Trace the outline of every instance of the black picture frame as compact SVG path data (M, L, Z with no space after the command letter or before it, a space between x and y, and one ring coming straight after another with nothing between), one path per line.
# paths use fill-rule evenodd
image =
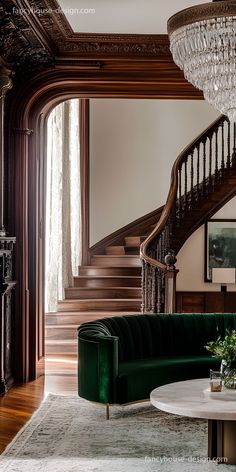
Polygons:
M204 276L205 282L212 282L211 268L236 268L236 219L210 219L205 224L205 253Z

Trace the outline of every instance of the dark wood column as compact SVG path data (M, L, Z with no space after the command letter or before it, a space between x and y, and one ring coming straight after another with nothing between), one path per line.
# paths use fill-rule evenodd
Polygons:
M7 91L11 89L12 87L11 75L11 71L4 66L0 64L0 237L6 236L5 222L4 205L4 189L5 181L4 182L5 169L4 143L5 128L4 124L5 106L5 98Z
M1 301L0 314L0 394L5 393L7 389L13 382L13 359L12 355L13 349L12 328L13 322L12 317L11 290L15 284L12 280L12 260L13 246L15 242L15 238L6 236L5 217L5 145L4 141L5 131L5 101L6 93L12 88L11 71L1 64L0 67L0 297Z

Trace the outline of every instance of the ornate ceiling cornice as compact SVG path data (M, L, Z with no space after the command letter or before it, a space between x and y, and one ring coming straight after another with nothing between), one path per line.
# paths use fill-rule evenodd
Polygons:
M24 72L24 75L32 75L39 72L45 68L53 65L54 61L54 57L49 45L45 43L33 27L27 20L27 16L14 14L14 8L18 7L17 1L2 0L0 8L0 55L5 63L12 67L16 73L19 72Z
M8 5L7 10L13 12L13 8L15 7L14 15L11 15L11 21L15 24L19 24L21 29L26 23L33 30L42 46L47 50L51 49L55 54L60 56L65 55L85 55L97 59L104 56L137 57L151 57L156 58L165 56L170 56L169 45L169 40L167 35L102 34L76 33L73 31L64 14L61 10L56 0L3 0L3 4ZM29 14L23 15L21 11L28 11Z
M60 10L60 8L56 0L31 0L30 3L36 12L40 10L40 14L36 13L41 24L55 43L61 54L72 54L104 56L108 55L119 56L146 56L151 57L166 56L170 55L168 35L120 34L105 34L75 33L72 29L65 16Z
M77 33L73 31L64 14L62 13L56 0L1 0L0 13L0 55L5 63L13 68L16 72L28 76L34 75L53 65L59 60L88 61L97 61L109 59L140 60L169 61L173 63L169 48L169 40L167 35L144 35L122 34L97 34Z

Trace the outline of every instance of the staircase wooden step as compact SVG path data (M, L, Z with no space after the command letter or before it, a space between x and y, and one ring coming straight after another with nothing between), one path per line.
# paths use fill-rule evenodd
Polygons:
M140 247L138 246L108 246L106 249L106 255L136 255L138 256L140 251Z
M109 246L107 247L106 248L106 254L109 255L125 255L125 247L123 246Z
M46 340L45 343L45 351L46 355L55 354L62 355L68 355L77 354L78 349L77 340Z
M107 299L124 298L137 298L141 297L141 288L133 287L115 287L93 288L88 288L84 287L82 288L75 287L71 288L65 288L65 299L99 299L103 298Z
M100 288L107 287L141 287L141 277L139 276L113 276L79 276L74 278L74 287L84 287L97 288L102 287Z
M141 267L130 266L126 265L120 266L104 266L98 265L100 266L81 266L79 269L79 273L80 275L99 276L140 276L141 274Z
M68 326L68 325L77 327L81 324L86 322L100 319L113 316L120 316L125 315L123 311L91 311L81 312L71 311L67 311L69 312L64 311L59 313L58 312L48 313L45 315L45 321L47 327L51 325L56 326ZM138 310L129 311L125 312L126 315L132 314L140 312L140 306Z
M77 300L69 299L62 301L58 302L58 311L60 312L67 311L65 312L72 311L70 312L77 311L86 311L84 310L93 311L106 311L110 310L121 311L136 311L134 310L140 311L141 302L141 298L139 299L89 299Z
M91 264L95 266L124 266L122 265L129 266L134 266L138 267L142 265L141 264L140 257L135 255L126 255L122 256L118 255L96 255L92 257Z
M130 246L135 247L140 247L140 244L145 240L147 236L128 236L130 237L125 237L125 246L130 247Z
M72 324L74 325L47 325L45 329L45 339L48 340L77 340L77 325Z

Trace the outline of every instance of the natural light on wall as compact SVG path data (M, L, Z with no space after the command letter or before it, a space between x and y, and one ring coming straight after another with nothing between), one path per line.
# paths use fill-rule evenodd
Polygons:
M45 312L57 311L57 301L64 299L64 288L72 286L73 275L77 275L81 257L81 228L80 173L79 128L79 100L75 99L62 103L54 108L48 118L47 133L47 169L46 214L45 267Z

